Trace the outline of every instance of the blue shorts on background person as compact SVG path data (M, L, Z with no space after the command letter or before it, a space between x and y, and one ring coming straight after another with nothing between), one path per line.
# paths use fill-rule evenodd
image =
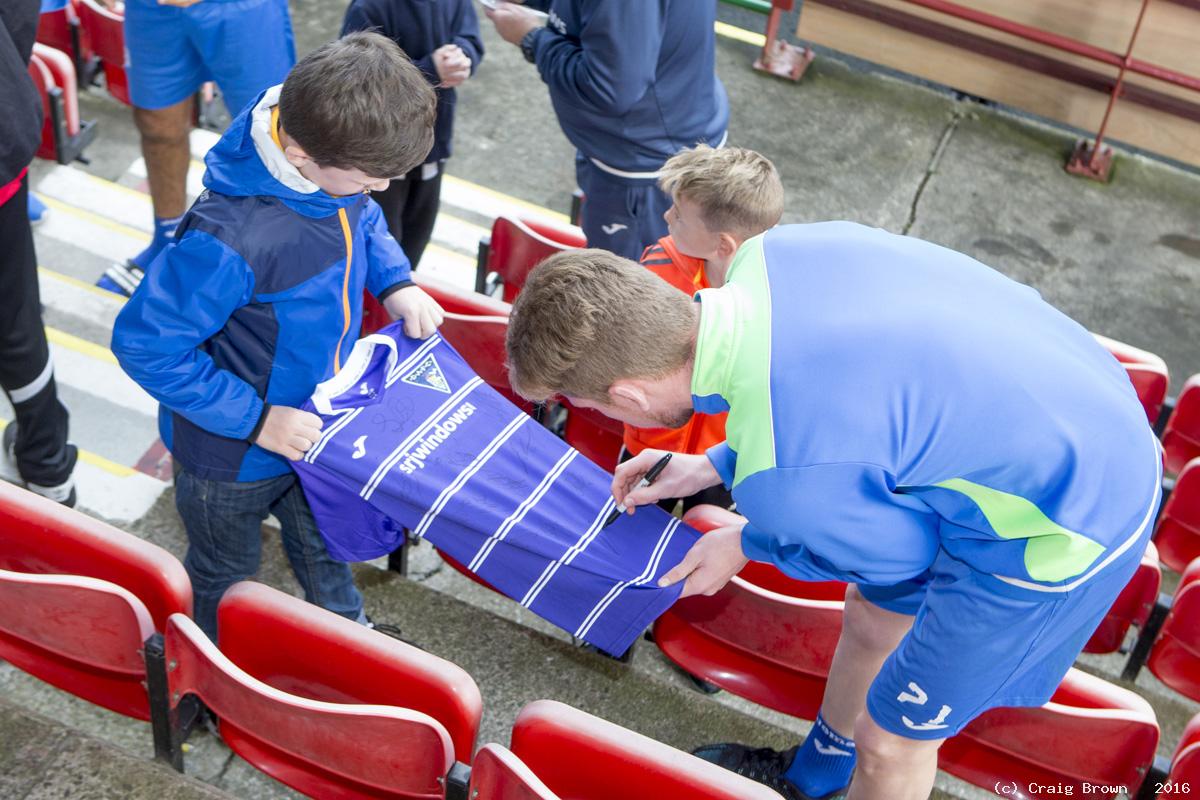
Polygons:
M196 93L204 82L216 81L231 116L235 116L264 88L281 83L295 60L294 40L286 0L204 0L186 8L159 4L153 0L129 0L125 6L125 30L129 61L127 65L132 103L137 107L151 110L171 106Z

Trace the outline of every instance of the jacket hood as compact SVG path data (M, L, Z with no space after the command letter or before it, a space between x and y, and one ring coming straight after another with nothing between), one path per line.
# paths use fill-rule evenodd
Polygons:
M278 198L298 213L315 218L325 217L360 200L362 195L336 197L327 193L306 178L288 162L272 136L271 121L272 111L278 104L281 84L266 90L233 120L227 131L205 157L206 170L203 180L204 186L211 191L230 196L269 196Z

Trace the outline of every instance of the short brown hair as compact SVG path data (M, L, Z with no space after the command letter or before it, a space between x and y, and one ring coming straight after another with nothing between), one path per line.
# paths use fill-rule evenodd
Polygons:
M289 73L281 90L279 106L281 128L319 165L358 170L373 178L390 178L403 175L421 163L433 146L436 95L424 76L395 42L375 32L356 32L321 46L297 63Z
M701 144L694 148L681 151L667 161L659 172L659 186L671 197L680 196L697 205L700 215L710 232L735 234L743 240L764 232L778 223L783 213L784 193L780 176L772 162L760 153L744 148L728 147L717 149Z
M528 399L543 400L555 394L598 400L608 400L607 391L617 379L635 377L660 378L686 365L693 357L697 320L690 298L651 272L633 262L600 249L569 250L550 256L533 270L512 308L506 342L511 383L517 392Z

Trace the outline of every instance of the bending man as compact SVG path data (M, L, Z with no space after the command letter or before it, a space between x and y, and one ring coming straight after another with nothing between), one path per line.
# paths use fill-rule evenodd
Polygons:
M677 455L653 486L630 491L660 453L649 449L617 469L614 497L634 506L685 495L724 481L746 519L706 534L664 581L686 580L683 595L716 592L751 559L772 563L795 579L849 581L843 628L819 717L804 744L783 753L728 743L702 748L696 754L768 784L786 797L923 798L932 790L939 744L990 707L1042 705L1052 693L1139 562L1159 499L1160 451L1125 373L1088 332L1023 286L964 255L924 242L845 222L781 226L742 245L721 288L699 291L697 304L636 265L593 249L557 255L534 270L513 311L508 337L511 381L532 400L556 394L634 425L678 426L693 412L728 412L727 441L698 456Z

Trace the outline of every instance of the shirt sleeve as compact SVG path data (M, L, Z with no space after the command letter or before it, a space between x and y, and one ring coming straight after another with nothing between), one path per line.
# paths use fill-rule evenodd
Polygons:
M484 55L484 47L480 32L478 19L473 0L463 0L459 4L453 24L453 43L460 47L471 62L471 75L475 74L476 70Z
M747 558L774 564L789 575L805 580L838 579L889 586L919 575L931 565L939 547L938 516L915 496L896 493L891 475L873 464L843 463L795 468L769 469L746 478L740 488L744 513L749 512L751 521L742 529L742 547Z
M660 4L646 0L592 0L583 3L587 20L580 33L579 41L559 34L550 27L541 29L535 37L533 46L537 67L553 96L572 105L599 113L621 116L638 102L655 81L657 65L665 24Z
M366 287L371 294L381 301L391 293L412 283L410 261L388 229L380 207L373 199L368 199L360 224L363 229L368 270Z
M139 287L121 311L114 326L112 349L123 369L156 400L209 432L241 440L252 434L265 406L253 386L231 372L219 368L201 346L225 326L236 310L250 302L253 295L253 274L238 254L207 232L193 231L168 248L152 263Z

